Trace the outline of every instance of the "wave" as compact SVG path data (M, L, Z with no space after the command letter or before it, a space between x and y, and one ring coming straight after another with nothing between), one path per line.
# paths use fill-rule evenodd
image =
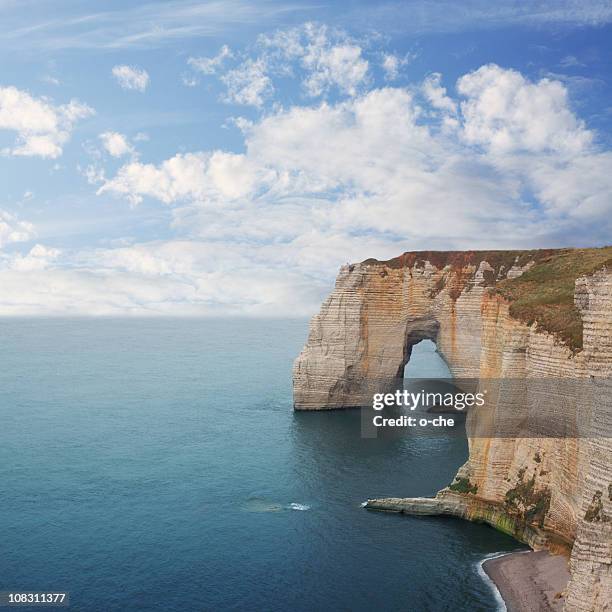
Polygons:
M494 559L505 556L513 553L509 552L499 552L495 553L491 553L486 555L483 559L476 563L477 573L481 578L490 588L495 598L497 605L496 612L507 612L507 607L496 584L487 574L483 567L484 562L491 559Z
M292 510L301 511L306 511L311 509L311 506L294 502L293 502L289 504L288 508Z
M242 510L248 512L258 513L281 512L285 510L302 511L306 511L311 509L310 505L294 502L284 505L268 499L260 497L254 497L247 500L242 506Z

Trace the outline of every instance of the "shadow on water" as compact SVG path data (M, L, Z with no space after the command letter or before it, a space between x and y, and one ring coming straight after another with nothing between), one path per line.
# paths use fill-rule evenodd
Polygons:
M359 410L295 413L291 430L296 478L304 484L307 494L318 500L313 506L318 512L309 522L308 535L311 542L317 542L304 563L316 563L320 572L334 574L334 591L345 593L336 603L358 610L383 604L384 609L454 610L493 610L498 605L490 588L478 573L478 562L492 552L514 550L521 547L513 539L488 527L446 517L415 517L364 511L359 504L369 497L433 496L437 491L451 482L458 468L468 458L466 435L425 436L413 431L404 435L381 436L371 439L361 438L361 416ZM451 378L448 368L436 351L433 342L424 341L413 348L412 357L405 371L406 378ZM339 564L345 570L338 574Z

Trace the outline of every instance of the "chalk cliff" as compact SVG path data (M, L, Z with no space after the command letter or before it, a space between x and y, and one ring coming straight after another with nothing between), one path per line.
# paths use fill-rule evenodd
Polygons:
M512 412L524 416L522 428L514 437L487 437L491 404L485 413L473 408L466 421L470 457L453 482L433 499L405 498L369 501L369 507L420 514L447 514L489 523L538 549L547 548L570 555L571 578L566 595L566 610L612 610L612 342L612 247L600 249L530 251L446 252L413 252L385 262L370 260L341 268L335 288L311 323L308 342L294 364L294 405L296 410L320 410L370 404L362 382L400 378L414 344L425 338L433 340L456 378L553 380L546 394L506 389L496 398L493 413ZM576 422L575 437L539 437L530 425L532 417L557 419L559 409Z

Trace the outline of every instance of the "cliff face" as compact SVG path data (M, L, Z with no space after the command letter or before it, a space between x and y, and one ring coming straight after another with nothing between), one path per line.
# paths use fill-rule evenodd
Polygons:
M551 386L550 395L566 393L553 401L506 392L499 395L496 411L523 411L526 427L517 437L483 437L482 428L487 415L474 408L466 419L470 456L453 483L432 500L402 499L372 501L369 506L416 513L444 513L487 522L538 548L544 547L570 554L571 577L566 600L567 610L601 610L612 606L612 390L609 382L612 372L612 249L599 249L517 252L408 253L390 262L369 261L341 268L334 290L311 323L308 341L294 365L294 403L296 410L317 410L370 404L363 391L363 380L400 378L414 344L425 338L433 340L456 378L582 380L581 386ZM546 415L550 405L550 419L558 409L575 412L580 431L576 438L537 438L529 428L529 417Z

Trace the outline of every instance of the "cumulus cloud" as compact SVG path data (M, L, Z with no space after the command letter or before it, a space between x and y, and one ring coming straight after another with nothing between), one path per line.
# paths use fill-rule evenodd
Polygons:
M220 67L222 66L226 59L233 57L232 51L227 45L223 45L215 57L190 57L187 63L195 70L204 74L209 75L215 74Z
M383 68L384 76L387 81L392 81L397 79L402 67L408 64L416 58L417 54L412 52L409 52L402 57L392 53L383 53L382 58L381 67Z
M310 314L318 305L340 264L373 256L386 259L407 249L442 248L513 248L561 244L569 234L577 242L605 241L611 233L609 203L612 199L612 152L597 146L596 139L572 110L565 85L547 78L533 82L515 71L488 64L461 77L454 88L445 89L441 75L432 74L420 86L376 88L330 102L274 108L257 120L236 120L245 142L242 154L219 150L178 153L157 164L128 159L111 178L101 177L100 194L114 194L136 204L145 198L166 204L177 238L73 253L70 273L58 263L66 254L25 253L29 263L13 263L0 270L0 312L9 314L42 303L36 291L53 292L44 308L56 312L183 314ZM294 38L283 38L285 47L301 59L305 50L303 33ZM453 129L441 129L436 117L454 120Z
M398 77L400 65L400 58L393 54L384 54L382 64L381 64L385 73L385 78L388 80L394 80Z
M515 190L509 177L500 176L481 158L473 156L467 162L465 147L434 132L420 121L419 109L410 92L404 89L384 88L336 105L324 104L315 108L297 107L271 115L246 130L247 155L252 163L274 172L278 178L260 202L275 206L287 199L301 201L308 212L306 217L280 208L271 209L282 215L286 225L294 222L294 230L301 234L304 227L316 227L324 234L332 231L342 235L370 232L395 240L417 241L422 244L438 236L456 243L469 234L482 237L507 228L512 218ZM454 215L453 210L461 210L461 215Z
M189 197L194 198L199 196L203 188L202 178L205 172L206 162L206 156L202 154L178 154L172 158L165 161L159 166L137 162L133 162L123 166L115 177L107 182L98 190L98 194L108 192L126 195L132 204L139 204L144 196L154 197L166 203L172 202Z
M188 200L197 200L205 202L215 202L240 198L253 194L258 179L256 170L245 155L217 151L212 153L178 154L158 165L133 162L123 166L114 178L105 182L97 193L111 192L126 196L132 204L139 204L145 196L155 198L167 204Z
M356 95L359 86L364 83L368 73L369 64L367 60L362 57L362 51L360 46L350 43L330 44L327 38L325 28L317 30L313 29L307 31L310 40L301 61L309 73L303 84L310 96L318 96L325 92L330 86L335 86L343 92L352 96Z
M235 56L227 45L222 46L217 56L209 57L190 57L187 64L198 73L209 75L217 75L226 88L225 102L262 108L267 101L271 100L275 91L273 79L280 76L300 79L304 91L309 98L323 96L332 90L343 95L354 96L364 89L369 79L369 61L365 58L363 46L344 31L313 23L307 23L301 26L277 31L268 35L260 35L253 55L241 54L239 63L228 69L225 62ZM182 76L183 83L190 87L198 85L197 75L187 74ZM407 57L403 58L397 57L395 70L408 61Z
M383 88L334 104L297 106L271 113L259 121L242 123L246 148L244 155L217 152L176 155L157 166L137 163L127 164L99 190L123 195L135 202L146 196L181 207L176 223L208 239L225 235L251 240L282 240L292 244L303 237L305 227L340 236L368 232L395 241L410 239L424 246L432 239L460 246L481 242L484 246L492 235L502 235L509 245L522 240L527 226L534 235L542 235L563 222L569 208L580 210L576 200L582 200L582 214L596 215L611 190L603 167L607 159L584 148L568 148L576 154L570 158L565 143L588 143L584 127L570 110L562 84L545 82L531 83L519 74L522 91L513 106L504 98L517 96L517 89L504 87L505 79L516 80L515 72L488 65L484 71L492 73L479 89L474 82L483 77L483 69L460 78L458 88L463 95L460 102L449 97L437 73L428 78L423 87L432 112L457 113L456 130L442 133L422 119L423 109L407 88ZM547 149L536 163L524 157L538 152L539 140L529 132L553 125L560 139L554 158ZM490 101L498 97L504 102L488 110L492 115L482 136L474 138L474 108L484 104L482 97ZM547 185L552 174L563 184L589 163L595 164L589 180L576 181L574 190L556 190ZM498 147L494 130L506 130L513 136L512 146ZM542 198L535 202L522 199L526 189ZM549 216L544 224L535 206L545 206ZM492 149L504 152L504 157L487 155ZM494 89L497 82L502 82L501 91Z
M13 215L5 211L0 210L0 249L9 243L25 242L31 240L36 236L34 226L30 223L25 221L21 221Z
M134 66L124 65L117 65L112 68L112 74L121 88L128 90L133 90L143 92L145 91L149 83L149 75L147 71Z
M64 105L54 105L48 98L35 98L27 92L11 87L0 87L0 129L16 132L17 138L14 146L3 150L4 154L19 156L36 156L46 158L57 158L62 154L63 146L69 139L75 123L79 120L94 115L93 109L75 99Z
M313 23L308 23L297 28L277 32L270 36L260 37L260 44L266 49L279 52L284 60L298 60L305 73L302 83L305 90L309 96L318 97L334 87L343 93L352 96L356 95L359 88L367 82L369 63L363 56L363 48L342 30L331 30L326 26Z
M293 59L301 57L305 53L303 39L305 26L286 29L281 29L269 34L264 34L260 35L258 40L260 45L266 50L280 53L281 56L286 59Z
M540 153L547 151L572 155L583 152L592 142L592 134L585 126L584 122L576 117L569 106L567 90L561 82L545 78L536 83L529 82L521 73L490 64L460 78L456 89L467 99L460 104L464 120L464 135L467 142L483 146L494 153L505 153L521 151Z
M86 178L87 182L91 185L96 185L105 182L105 175L104 168L100 165L96 163L92 163L94 164L89 164L85 167L77 166L78 171Z
M447 94L447 90L441 84L442 75L439 73L433 73L426 78L422 85L423 93L430 104L436 109L444 111L454 115L457 111L457 105Z
M261 107L266 99L269 98L274 90L271 80L267 73L266 61L262 58L256 59L248 59L236 68L225 73L221 78L222 82L227 86L227 92L226 101L233 103Z
M8 269L24 272L29 271L37 271L46 269L61 253L59 249L47 247L41 244L37 244L24 256L17 254L8 259Z
M612 151L593 151L564 161L556 160L530 159L528 174L531 185L540 201L545 208L579 221L597 223L603 232L610 231L610 213L612 198ZM596 229L589 228L594 234Z
M99 137L105 150L112 156L117 158L134 153L134 148L123 134L116 132L108 131L99 135Z

